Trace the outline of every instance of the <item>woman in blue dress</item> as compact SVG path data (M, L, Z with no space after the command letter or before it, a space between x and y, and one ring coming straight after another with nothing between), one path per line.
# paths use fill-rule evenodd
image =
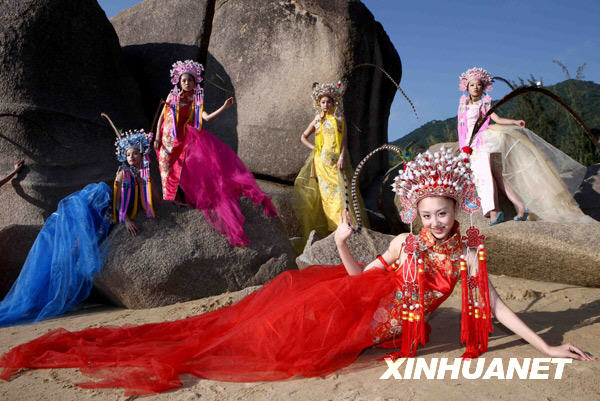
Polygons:
M94 278L100 271L106 259L108 249L107 236L113 222L123 222L130 233L134 236L139 229L132 220L138 208L138 201L148 217L154 217L152 202L152 187L149 175L149 153L152 134L136 130L121 135L117 130L116 157L122 164L117 173L113 190L104 182L90 184L60 201L57 209L46 221L31 249L17 279L0 305L0 326L12 325L21 322L35 322L64 313L87 298L91 290Z

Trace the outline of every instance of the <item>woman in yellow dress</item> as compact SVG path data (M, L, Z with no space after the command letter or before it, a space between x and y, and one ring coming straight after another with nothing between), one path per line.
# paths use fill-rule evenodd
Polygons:
M318 110L318 114L302 134L300 141L312 151L296 179L294 187L294 211L302 226L303 236L303 245L312 230L316 230L319 235L325 236L330 232L335 231L338 225L340 213L345 207L346 183L350 183L353 173L347 149L347 137L344 119L339 113L339 103L341 99L340 84L324 84L314 83L312 97L314 101L314 107ZM315 132L314 145L307 140ZM368 226L365 220L362 225ZM363 211L362 216L367 216Z

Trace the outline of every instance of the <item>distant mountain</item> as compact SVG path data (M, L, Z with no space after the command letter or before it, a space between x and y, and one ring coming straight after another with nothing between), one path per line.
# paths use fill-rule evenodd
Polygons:
M503 117L525 120L528 128L584 165L588 165L600 162L600 153L588 138L584 131L570 115L561 107L546 97L538 94L530 94L516 98L503 106L496 112ZM593 82L570 79L545 88L555 93L581 117L588 127L600 129L600 85ZM441 142L457 142L456 116L442 121L434 120L427 123L392 143L404 147L413 142L428 147L433 144Z

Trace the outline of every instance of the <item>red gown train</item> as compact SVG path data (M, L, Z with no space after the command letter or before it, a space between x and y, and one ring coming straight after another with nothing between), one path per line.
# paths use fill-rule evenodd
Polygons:
M24 368L78 367L83 374L102 380L78 384L85 388L108 387L124 387L128 394L142 394L165 391L183 385L177 376L186 372L202 378L224 381L257 381L280 380L295 376L322 376L351 364L364 349L378 343L384 343L397 335L401 308L404 265L394 273L381 269L373 269L356 276L349 276L343 266L312 266L301 271L286 271L237 303L212 312L181 320L130 327L102 327L73 332L59 329L13 349L0 358L0 364L4 369L0 378L7 380L18 370ZM429 313L451 294L458 274L458 255L463 250L457 233L443 245L431 247L427 276L425 311Z

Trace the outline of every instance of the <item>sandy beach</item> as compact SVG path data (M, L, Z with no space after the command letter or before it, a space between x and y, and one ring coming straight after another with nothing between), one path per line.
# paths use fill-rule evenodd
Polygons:
M323 378L298 378L280 382L228 383L203 380L190 376L182 377L184 384L182 388L162 394L139 397L125 397L123 389L84 390L76 386L75 382L87 380L75 369L61 369L25 371L11 380L0 384L0 400L125 400L137 398L151 400L374 400L380 401L445 399L450 400L513 400L517 398L535 400L600 400L600 361L585 363L577 361L564 365L564 372L561 379L553 379L555 366L550 363L549 378L545 380L517 379L501 380L497 378L468 380L462 376L453 381L448 372L443 379L380 380L387 368L386 362L376 360L385 355L385 350L373 348L367 350L349 367ZM600 289L518 279L504 276L492 276L491 279L499 293L511 308L549 343L570 342L595 355L600 355ZM72 330L109 325L138 324L183 318L224 306L234 302L253 289L158 308L143 310L130 310L107 307L99 307L82 310L54 319L33 325L0 328L0 351L4 352L12 347L60 327ZM458 343L460 290L456 289L452 296L432 317L431 342L416 355L430 362L434 358L459 358L464 349ZM492 358L501 358L505 367L510 358L532 358L545 356L496 323L495 330L490 339L489 352L484 355L486 368ZM404 366L398 372L404 373Z

